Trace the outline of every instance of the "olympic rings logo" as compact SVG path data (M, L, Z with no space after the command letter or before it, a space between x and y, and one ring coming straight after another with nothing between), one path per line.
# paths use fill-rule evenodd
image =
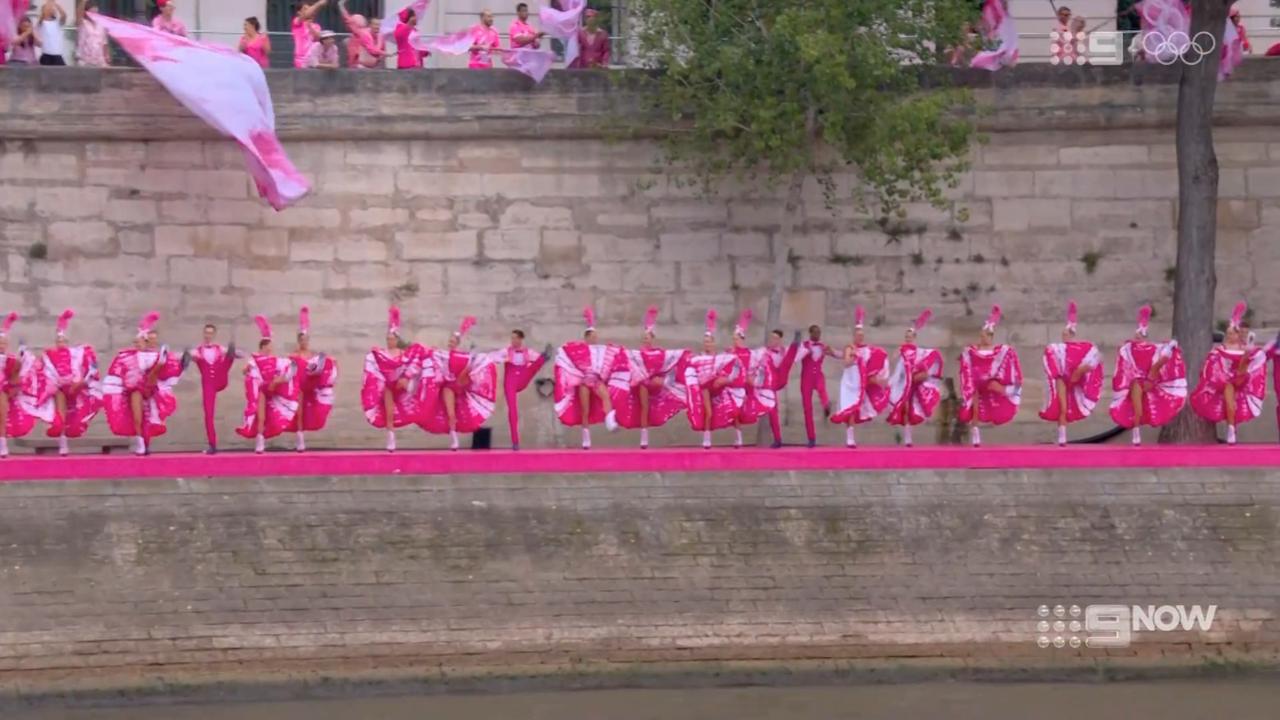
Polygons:
M1216 41L1212 34L1204 30L1191 37L1181 31L1175 31L1166 37L1158 31L1149 31L1144 33L1141 44L1146 55L1163 65L1172 65L1180 59L1190 65L1198 64L1216 49Z

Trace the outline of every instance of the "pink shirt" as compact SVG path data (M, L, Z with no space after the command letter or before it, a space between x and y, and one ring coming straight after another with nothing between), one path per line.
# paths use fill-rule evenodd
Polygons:
M610 40L608 32L601 30L590 32L583 28L579 33L580 54L573 64L574 68L607 68L610 63Z
M326 47L323 42L314 42L309 49L306 57L305 64L305 68L318 68L322 64L327 65L337 66L339 57L339 53L336 44Z
M510 26L508 34L510 41L510 46L513 48L529 47L535 49L540 49L540 41L537 37L538 31L526 22L516 19Z
M475 46L470 51L470 59L468 67L474 69L493 68L492 51L501 48L501 41L499 33L491 27L486 27L479 23L472 30Z
M24 43L14 44L12 50L10 57L10 62L17 63L33 64L37 62L37 56L36 47L33 40L29 40Z
M314 36L319 33L320 27L318 23L312 22L304 22L300 17L294 17L291 24L291 31L294 41L294 68L306 68L306 59L311 46L316 43Z
M185 37L187 36L187 30L184 24L175 17L171 20L166 20L164 15L157 15L152 21L152 26L155 30Z
M269 67L269 59L266 50L266 36L260 34L251 40L246 38L242 40L243 52L257 62L261 67L265 69Z
M393 38L396 45L397 55L396 53L397 69L418 69L422 67L423 59L429 56L427 52L416 49L411 43L410 39L415 29L404 22L399 22L396 27L393 34Z

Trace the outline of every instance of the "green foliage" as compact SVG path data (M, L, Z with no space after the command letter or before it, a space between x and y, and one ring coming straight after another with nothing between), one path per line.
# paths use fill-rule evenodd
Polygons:
M815 178L829 205L845 197L865 208L869 200L882 218L900 214L905 202L927 201L940 205L966 165L967 150L973 134L971 97L966 91L927 81L941 48L952 46L977 8L966 0L637 0L628 15L635 20L637 55L655 68L651 98L658 116L671 125L664 141L665 161L713 191L721 180L762 181L770 187L798 177Z

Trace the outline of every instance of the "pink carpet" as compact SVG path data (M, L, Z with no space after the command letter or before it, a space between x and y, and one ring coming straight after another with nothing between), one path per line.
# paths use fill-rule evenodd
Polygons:
M389 475L660 472L710 472L950 469L1083 469L1195 467L1280 467L1280 445L1233 446L1080 446L1061 448L1052 446L958 447L869 447L852 450L842 448L730 449L616 449L576 450L404 451L393 454L379 451L250 454L231 451L210 457L186 453L156 454L149 457L84 455L64 458L21 456L0 460L0 482L43 480L98 480L148 478Z

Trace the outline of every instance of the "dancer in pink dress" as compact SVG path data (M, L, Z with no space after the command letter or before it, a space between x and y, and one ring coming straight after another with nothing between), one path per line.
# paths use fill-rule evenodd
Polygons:
M68 336L68 326L75 313L69 309L63 312L57 321L55 346L46 350L43 365L54 399L55 409L54 422L49 426L48 436L58 438L59 454L63 456L69 454L68 439L82 437L102 406L102 391L97 358L94 349L88 345L71 345Z
M299 312L299 329L297 335L297 349L290 359L294 363L296 380L298 387L298 410L294 421L288 429L296 432L296 450L303 453L306 449L305 433L323 430L334 404L334 388L337 382L338 370L336 362L332 357L313 352L310 347L310 309L304 305Z
M741 312L734 330L732 352L738 359L743 371L739 384L744 394L735 429L735 448L743 445L742 426L755 424L760 418L771 415L777 409L777 395L773 387L776 381L771 377L772 367L767 348L750 349L746 347L746 337L753 315L749 307Z
M1043 362L1047 380L1045 403L1039 413L1042 419L1057 423L1057 444L1064 447L1067 442L1067 425L1088 418L1101 396L1103 381L1103 362L1099 350L1090 342L1076 340L1077 326L1077 306L1075 301L1069 301L1066 322L1061 336L1062 342L1049 344L1044 351Z
M291 359L272 355L273 343L271 326L264 316L259 315L254 318L261 335L257 353L251 355L244 371L246 403L242 425L236 431L240 436L255 439L255 453L262 454L265 450L265 440L282 434L293 425L298 411L298 386L295 376L295 366Z
M9 455L8 439L25 437L33 430L38 419L51 424L54 419L54 407L52 399L52 387L42 367L41 359L21 346L16 346L11 350L9 334L18 317L17 313L10 313L0 324L0 459Z
M1244 302L1237 304L1225 332L1224 343L1213 348L1204 362L1199 383L1191 396L1191 405L1196 414L1212 423L1227 422L1227 444L1235 446L1237 426L1256 418L1261 412L1265 397L1267 352L1249 342L1243 320L1247 307Z
M1280 396L1280 335L1279 335L1265 346L1265 353L1273 364L1273 387L1279 398ZM1277 429L1280 430L1280 402L1277 402L1276 415Z
M450 437L450 450L456 451L459 447L459 432L472 433L479 429L494 412L497 390L497 368L491 353L473 353L459 349L462 339L476 323L475 317L465 317L461 322L458 330L450 334L446 350L427 350L423 367L420 426L429 433L438 434L448 433Z
M520 450L518 396L532 381L549 358L550 344L543 353L539 354L524 346L525 334L523 330L515 329L511 333L510 347L492 353L493 362L503 364L503 392L507 411L512 450Z
M118 436L133 438L133 453L140 456L149 454L151 441L167 432L166 421L178 408L174 389L184 369L180 358L171 354L167 346L161 346L155 327L160 317L158 312L150 312L140 322L133 347L117 352L102 383L104 409L111 431Z
M623 349L615 344L598 344L594 310L589 307L584 310L584 318L587 326L584 332L584 340L571 342L561 347L557 353L555 367L555 412L565 426L582 426L582 449L590 449L591 443L589 426L603 421L610 432L618 428L616 413L613 407L611 390L628 392L627 380L621 376L614 378Z
M703 432L703 448L709 449L712 445L712 431L736 425L745 399L744 379L745 371L737 355L731 352L717 352L715 341L717 314L712 308L707 313L702 352L690 357L685 367L684 378L686 389L687 415L692 429Z
M931 310L926 309L906 331L903 344L899 349L899 357L890 378L889 393L890 410L887 419L888 424L902 427L903 446L909 447L913 445L911 428L928 420L936 409L941 399L941 379L944 365L941 353L937 349L917 347L916 342L918 334L932 316Z
M980 424L1003 425L1012 421L1016 416L1021 400L1022 375L1017 351L1010 345L994 343L994 335L1001 317L1001 310L998 305L993 307L981 330L978 343L967 347L960 357L959 379L962 393L962 403L958 412L958 420L971 425L971 441L974 448L981 445Z
M801 363L801 392L808 448L816 447L816 429L813 408L814 394L818 397L825 417L830 417L830 402L826 386L823 364L827 357L837 357L836 353L827 345L821 341L821 327L815 324L808 327L809 339L804 342L800 351Z
M1148 338L1151 306L1144 306L1139 310L1138 325L1134 337L1119 348L1113 384L1113 395L1109 413L1118 425L1132 429L1132 445L1141 445L1141 425L1158 427L1170 422L1182 409L1187 397L1186 368L1176 340L1159 343L1151 342Z
M361 393L362 406L367 420L373 427L387 430L387 452L396 452L396 428L418 423L421 413L418 386L426 352L420 344L406 344L401 337L401 318L399 307L389 308L386 348L375 347L367 354L364 366L364 378Z
M208 445L205 454L216 454L218 442L216 428L216 395L227 388L231 368L237 357L234 341L225 348L216 342L217 326L207 323L202 330L202 344L190 352L190 356L194 361L200 373L205 431Z
M855 320L852 341L845 349L843 355L845 369L841 378L838 410L830 416L831 422L846 425L846 448L856 448L855 425L872 421L885 409L889 402L889 371L888 356L885 350L865 343L865 310L859 305L855 311Z
M789 376L800 346L800 331L796 330L793 342L783 350L784 335L782 330L775 329L770 332L767 342L768 359L770 366L770 375L776 400L775 406L769 414L769 421L773 438L772 449L782 448L782 438L780 424L780 409L783 403L782 392L789 380Z
M643 340L639 349L625 350L619 361L625 369L629 390L617 394L614 405L619 425L629 429L640 428L640 448L646 450L649 444L649 427L661 427L686 407L685 389L682 382L684 367L690 354L686 349L666 349L655 346L656 325L659 309L653 305L645 314Z

